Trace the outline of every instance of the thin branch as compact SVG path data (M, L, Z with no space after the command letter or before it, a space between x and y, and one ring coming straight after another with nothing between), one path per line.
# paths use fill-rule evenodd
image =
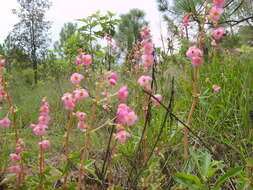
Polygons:
M199 140L206 149L210 151L210 153L211 153L216 157L215 153L212 150L202 139L201 137L200 137L187 125L173 113L160 101L153 95L148 92L144 90L143 89L144 93L146 93L147 94L157 101L161 106L167 110L169 114L173 117L180 123L189 130L190 133Z
M235 23L230 25L233 26L234 26L242 22L247 21L251 19L253 19L253 16L249 16L249 17L244 18L240 20L229 20L222 22L217 23L220 25L220 24L224 24ZM208 24L212 25L214 23L209 22L204 24Z

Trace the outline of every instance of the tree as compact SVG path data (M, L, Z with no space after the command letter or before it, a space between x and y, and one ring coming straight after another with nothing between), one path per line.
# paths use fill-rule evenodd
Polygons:
M128 52L129 51L131 50L134 43L141 39L140 36L140 32L142 27L148 24L147 20L146 22L145 19L145 12L139 9L132 9L128 13L120 15L120 22L118 27L118 31L115 37L116 37L117 42L121 48L123 47L127 47Z
M64 46L66 42L77 30L77 24L75 23L68 22L70 23L65 23L61 30L59 34L59 40L55 42L54 46L55 52L56 50L58 54L62 57L63 57L64 53L63 54L64 48Z
M169 17L173 20L178 23L182 21L184 16L189 13L193 14L192 15L192 22L193 22L198 25L198 29L200 30L200 25L202 17L204 13L204 6L205 0L172 0L170 4L168 0L157 0L158 7L159 11L163 13ZM253 18L252 14L253 12L253 7L252 0L233 0L229 1L226 1L224 7L226 10L219 22L219 24L225 24L230 26L233 27L243 22L248 22L248 24L252 24ZM213 24L211 23L204 23L207 24Z
M17 46L21 47L27 55L29 55L34 73L34 79L35 85L38 80L38 76L37 72L38 64L45 57L48 44L49 40L48 36L48 32L51 26L51 22L45 20L45 15L46 11L50 8L51 4L48 0L17 0L20 6L19 10L13 9L13 13L18 16L20 20L19 23L15 24L11 35L13 39Z
M31 66L28 64L31 62L30 57L26 53L22 47L16 45L15 42L15 41L11 35L10 33L5 39L3 45L3 54L8 64L7 65L7 69L10 71L12 69L12 65L16 65L14 66L18 69L25 69Z

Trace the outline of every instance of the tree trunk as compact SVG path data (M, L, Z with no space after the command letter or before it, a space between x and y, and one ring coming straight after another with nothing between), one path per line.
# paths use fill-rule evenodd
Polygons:
M32 65L34 73L34 81L36 85L38 81L38 76L37 72L38 74L37 69L37 63L36 59L33 59Z

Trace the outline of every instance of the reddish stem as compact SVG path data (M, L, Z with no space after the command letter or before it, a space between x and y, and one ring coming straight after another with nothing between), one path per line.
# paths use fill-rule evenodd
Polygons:
M86 155L87 155L89 151L90 143L91 133L92 129L95 116L97 104L97 98L96 101L95 100L92 106L92 111L91 115L90 124L88 128L87 135L86 133L85 143L82 150L83 150L82 153L80 166L78 182L77 186L77 190L80 190L81 188L81 183L83 178L84 168L84 164L86 159ZM98 94L97 95L98 97Z
M64 152L65 150L66 161L68 164L69 160L69 137L71 132L73 117L73 113L71 110L69 113L69 117L70 117L68 122L67 131L65 137ZM68 173L68 171L66 171L64 178L64 189L67 189Z

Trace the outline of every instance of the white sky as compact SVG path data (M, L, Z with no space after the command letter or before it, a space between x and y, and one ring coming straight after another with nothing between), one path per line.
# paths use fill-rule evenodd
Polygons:
M146 20L149 21L153 37L155 44L160 46L160 21L162 20L159 12L157 8L156 0L51 0L53 5L47 13L48 20L50 20L53 22L51 30L51 37L52 41L57 41L60 30L64 23L74 21L75 19L84 18L99 10L104 13L109 10L117 14L127 13L130 9L134 8L138 8L145 11L146 15ZM18 18L14 15L12 13L11 9L19 7L15 0L5 0L5 3L2 2L0 8L0 43L4 43L3 42L5 38L12 29L13 25L18 22Z

